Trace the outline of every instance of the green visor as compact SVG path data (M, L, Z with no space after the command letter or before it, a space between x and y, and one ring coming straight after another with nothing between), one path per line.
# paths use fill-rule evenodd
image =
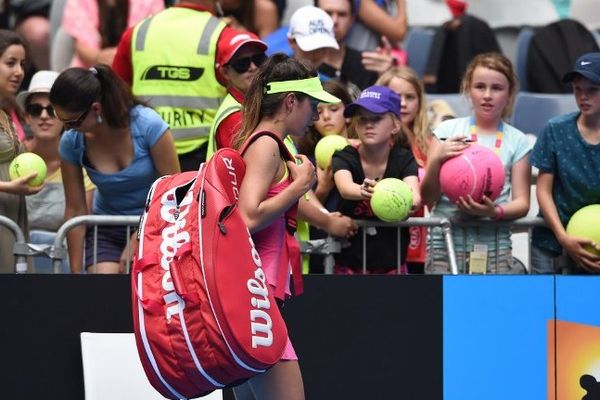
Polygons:
M340 103L341 100L324 90L318 77L314 77L312 78L295 80L270 82L265 85L265 94L270 94L290 92L299 92L307 95L324 103Z

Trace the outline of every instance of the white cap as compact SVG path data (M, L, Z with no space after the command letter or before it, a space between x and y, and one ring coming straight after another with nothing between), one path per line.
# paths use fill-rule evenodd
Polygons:
M295 11L290 20L290 26L287 36L291 39L295 39L300 49L307 52L322 48L330 48L339 49L338 43L335 39L333 28L334 23L330 16L322 9L310 5L302 7Z
M37 93L49 93L55 80L58 77L59 73L54 71L42 70L35 73L32 77L29 85L28 90L20 92L16 97L16 101L23 110L27 99L30 95Z

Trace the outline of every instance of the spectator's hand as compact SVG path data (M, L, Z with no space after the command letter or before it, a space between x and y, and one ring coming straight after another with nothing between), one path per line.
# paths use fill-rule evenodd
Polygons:
M328 214L329 218L326 226L325 231L329 234L336 237L345 238L349 238L355 235L358 229L353 220L349 217L345 216L338 212L333 212Z
M44 186L44 184L37 186L31 186L27 183L36 177L38 173L34 172L26 176L7 182L3 182L3 191L13 194L22 195L26 196L38 193Z
M313 186L317 179L315 167L305 155L299 154L295 156L296 161L287 161L287 165L294 184L299 185L303 194L309 191Z
M432 160L437 160L438 162L442 162L449 158L457 156L461 154L470 144L465 140L468 139L464 136L455 136L440 142L441 145L435 146L435 151L432 152L431 157Z
M596 250L600 251L600 245L597 244L590 240L573 236L567 234L560 243L575 263L589 272L599 274L600 272L600 257L592 253L585 248L585 246L593 246Z
M137 233L135 231L131 236L129 243L129 247L126 246L123 251L120 258L120 262L119 273L124 273L128 272L126 268L127 266L127 261L129 260L130 268L133 261L133 258L137 251L138 245Z
M360 194L363 199L370 199L372 196L374 187L377 182L376 180L365 178L363 181L362 185L360 185Z
M335 185L333 178L333 172L330 164L325 170L318 168L316 169L317 175L317 186L321 192L322 191L328 193L332 190Z
M96 59L96 63L104 63L102 64L112 65L116 52L117 48L115 47L108 47L100 50L98 54Z
M415 213L421 208L422 204L422 200L420 194L413 191L412 196L413 194L413 203L411 209L409 213L409 216L411 216Z
M457 203L457 205L461 211L473 215L481 217L485 217L494 218L496 215L496 204L490 199L486 196L483 196L481 203L475 202L471 196L468 194L466 198L460 197Z
M391 45L388 39L384 36L381 37L382 46L377 48L376 51L366 51L362 53L362 64L366 70L376 72L380 75L386 71L394 65L394 59L391 53Z

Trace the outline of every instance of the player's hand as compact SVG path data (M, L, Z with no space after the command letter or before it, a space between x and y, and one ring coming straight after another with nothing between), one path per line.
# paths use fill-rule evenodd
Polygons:
M301 195L309 191L313 186L317 178L315 167L305 155L299 154L295 156L297 161L287 161L287 165L294 184L298 186L299 190L301 191Z

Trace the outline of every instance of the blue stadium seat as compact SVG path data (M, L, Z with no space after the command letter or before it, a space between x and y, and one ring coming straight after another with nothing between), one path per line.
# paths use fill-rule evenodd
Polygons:
M541 132L548 120L556 116L566 114L570 112L577 111L577 106L573 94L551 94L524 92L519 92L516 98L513 112L512 125L526 133L537 135Z
M516 73L520 83L520 91L528 91L527 73L526 69L527 65L527 54L530 42L534 32L532 28L528 27L523 27L520 31L517 37L516 42L516 56L515 63Z
M408 55L408 65L422 78L424 74L435 32L433 29L421 28L411 28L408 33L405 43L405 48Z
M472 108L469 100L461 93L454 93L450 94L426 94L427 101L430 102L434 100L445 100L455 113L455 117L461 117L468 116L472 113Z

